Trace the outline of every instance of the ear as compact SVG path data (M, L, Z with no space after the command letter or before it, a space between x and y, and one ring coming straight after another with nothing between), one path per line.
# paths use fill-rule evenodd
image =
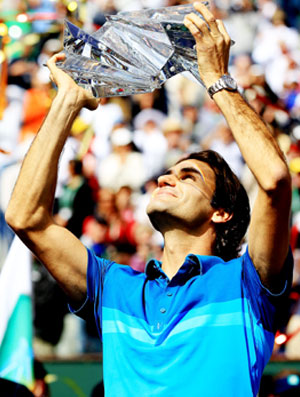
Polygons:
M232 220L233 214L228 213L223 209L219 209L215 211L214 212L211 219L213 223L223 223L228 222L231 218Z

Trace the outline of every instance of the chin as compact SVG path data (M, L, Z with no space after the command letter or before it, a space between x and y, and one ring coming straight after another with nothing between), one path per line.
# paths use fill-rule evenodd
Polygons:
M166 202L152 199L149 203L146 209L146 212L148 216L151 223L156 230L160 231L161 229L160 225L164 223L167 215L167 209L168 205Z
M169 212L170 208L169 209L170 206L168 202L167 201L153 200L152 202L151 200L146 209L146 212L150 219L153 216L162 216L162 217Z
M156 200L154 202L153 198L148 204L146 210L147 215L150 217L153 212L159 211L163 211L165 207L165 204Z
M155 203L155 205L150 203L147 208L147 214L152 225L155 229L163 234L167 230L171 229L178 227L178 221L181 225L182 219L175 214L176 210L172 211L166 203Z
M163 218L160 212L156 211L148 211L148 208L147 210L147 214L151 223L155 230L159 231L160 232L161 230L160 225L162 221L162 217Z

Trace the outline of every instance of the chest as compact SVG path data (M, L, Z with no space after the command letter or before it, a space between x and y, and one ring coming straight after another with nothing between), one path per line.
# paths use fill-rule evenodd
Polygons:
M229 322L238 324L242 323L242 313L246 311L242 294L240 273L229 274L221 269L213 269L205 274L193 277L185 282L172 283L162 278L151 280L131 280L131 283L123 284L114 296L106 299L105 289L103 296L103 321L108 316L110 321L125 323L135 328L144 329L151 334L166 332L180 328L194 328L212 326Z

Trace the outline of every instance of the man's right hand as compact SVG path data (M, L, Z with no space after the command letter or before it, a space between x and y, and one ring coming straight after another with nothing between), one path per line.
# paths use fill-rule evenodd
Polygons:
M58 92L66 93L70 96L72 96L79 108L84 107L90 110L95 110L99 104L99 100L94 97L91 92L77 85L73 79L69 75L59 68L57 67L56 62L65 60L66 55L63 53L59 53L54 55L48 60L47 65L50 71L50 79L55 83L58 88Z
M52 212L56 184L59 159L73 122L81 108L85 107L92 110L98 106L98 101L89 91L79 87L69 75L57 67L56 62L65 59L65 54L57 54L49 59L48 64L51 74L51 78L58 88L58 92L52 103L49 111L23 162L21 170L6 212L6 221L21 239L31 250L34 254L45 266L65 291L71 301L79 305L86 300L86 290L87 250L77 238L65 228L55 223Z

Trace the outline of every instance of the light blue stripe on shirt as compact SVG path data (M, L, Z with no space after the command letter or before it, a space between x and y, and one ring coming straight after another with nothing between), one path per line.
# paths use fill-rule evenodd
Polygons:
M241 300L237 299L229 302L217 303L211 303L199 308L191 309L177 325L172 329L167 338L198 327L217 327L238 326L243 325L249 328L250 324L249 314L247 308L245 313L242 313L242 309ZM168 324L165 324L159 332L154 331L154 326L149 324L144 320L124 313L117 309L107 308L103 308L103 313L102 330L103 334L115 333L126 334L139 341L153 345L156 343L156 339L160 337L171 324L176 321L177 315L172 318Z

